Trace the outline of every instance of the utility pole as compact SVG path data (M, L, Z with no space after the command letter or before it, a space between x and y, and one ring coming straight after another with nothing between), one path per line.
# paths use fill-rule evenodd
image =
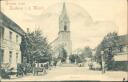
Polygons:
M101 55L102 67L102 72L104 75L105 71L105 66L104 55L104 51L101 51Z

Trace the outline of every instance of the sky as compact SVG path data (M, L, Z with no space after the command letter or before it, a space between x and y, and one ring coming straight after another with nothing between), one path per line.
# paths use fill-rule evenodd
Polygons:
M42 31L44 36L46 36L49 42L51 42L55 39L57 38L58 34L59 26L58 21L59 23L59 16L62 10L62 6L64 1L66 4L67 12L70 20L70 24L71 36L73 50L87 46L94 48L98 45L106 34L110 32L118 32L119 35L122 35L127 33L127 4L126 0L5 0L7 1L2 1L2 10L5 14L19 25L22 29L26 31L26 28L29 28L31 32L32 31L38 28Z

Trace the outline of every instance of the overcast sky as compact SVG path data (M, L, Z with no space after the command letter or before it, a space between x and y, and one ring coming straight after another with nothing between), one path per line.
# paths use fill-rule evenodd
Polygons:
M78 48L82 48L86 46L90 46L91 48L95 48L100 42L107 33L112 32L118 32L120 35L125 34L126 34L127 22L127 4L126 0L8 0L2 2L2 11L9 17L13 20L19 25L26 31L26 28L30 28L31 31L39 27L43 32L44 35L48 37L49 42L51 42L57 37L59 25L58 24L59 21L58 18L61 12L62 8L63 1L65 1L68 15L70 19L71 24L70 25L71 33L71 37L73 48L73 50Z

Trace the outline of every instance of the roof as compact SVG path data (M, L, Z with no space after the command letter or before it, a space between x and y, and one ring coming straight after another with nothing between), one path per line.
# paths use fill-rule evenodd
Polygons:
M58 37L51 42L50 42L49 46L50 44L51 46L57 41L58 41L59 38Z
M128 34L124 35L119 36L119 41L120 45L128 45Z
M21 26L19 26L9 18L3 13L0 11L0 20L2 24L2 25L6 27L19 34L23 36L25 33L20 27Z
M65 3L63 3L63 8L59 18L61 20L65 19L66 21L70 21L68 16Z

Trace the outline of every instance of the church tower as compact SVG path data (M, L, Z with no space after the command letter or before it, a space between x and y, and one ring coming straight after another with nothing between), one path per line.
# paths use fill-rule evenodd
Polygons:
M58 35L59 39L59 43L66 51L68 56L71 54L72 50L72 44L70 36L70 22L67 12L65 3L63 3L63 7L61 13L59 17L59 30Z

